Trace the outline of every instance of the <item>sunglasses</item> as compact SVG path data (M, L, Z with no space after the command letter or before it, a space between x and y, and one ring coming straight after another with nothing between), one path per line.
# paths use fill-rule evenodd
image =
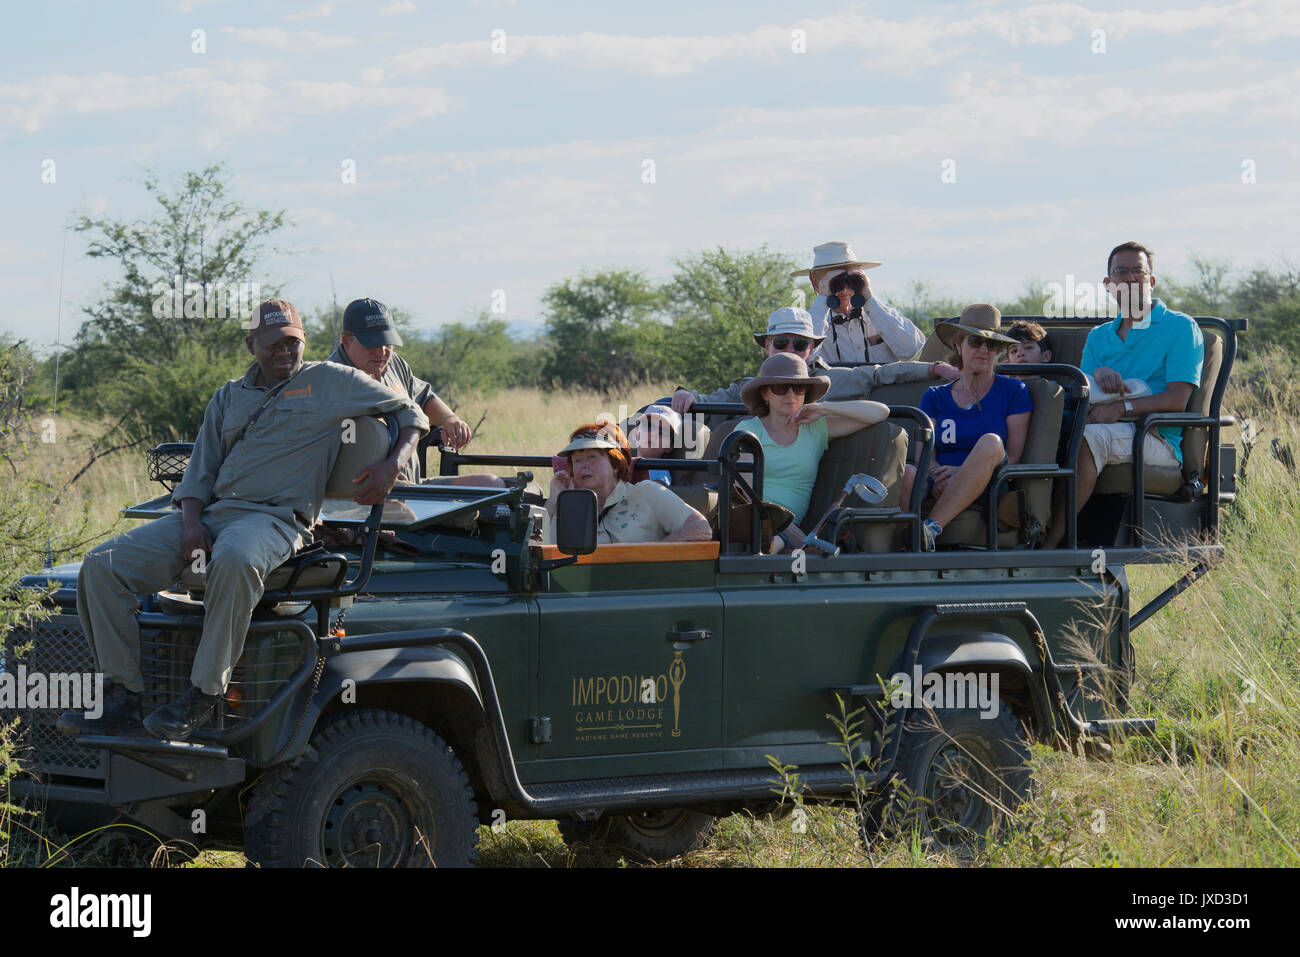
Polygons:
M783 396L792 390L798 395L802 396L806 395L809 388L808 384L799 384L766 385L766 388L774 395Z
M865 287L865 277L857 274L840 274L831 279L829 288L832 295L838 295L847 286L853 289L855 293L861 294Z
M966 342L974 351L985 347L990 351L997 351L1001 349L1003 344L997 341L985 337L967 336Z
M790 348L797 352L802 352L809 348L812 344L811 340L803 338L793 338L783 336L779 337L775 337L771 339L772 346L778 351L784 351Z

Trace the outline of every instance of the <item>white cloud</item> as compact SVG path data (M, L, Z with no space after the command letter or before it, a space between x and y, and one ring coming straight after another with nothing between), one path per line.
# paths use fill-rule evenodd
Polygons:
M158 109L170 105L183 95L183 89L161 76L143 77L128 77L110 73L82 76L54 74L19 84L0 85L0 127L13 126L29 133L42 129L52 116L59 112L82 114Z
M358 42L356 37L332 36L309 30L301 30L291 33L280 27L246 28L220 27L222 32L232 35L238 43L299 51L321 50L354 45Z
M130 77L107 73L83 77L56 74L19 84L0 86L0 135L8 126L31 134L42 129L56 116L67 114L94 114L156 111L182 103L199 107L207 117L184 130L206 149L228 145L232 136L265 127L271 117L290 121L300 114L325 114L357 108L369 109L386 130L401 127L448 112L457 104L442 88L423 85L387 86L373 83L358 85L342 81L279 81L280 65L263 60L217 61L205 66L161 74Z
M325 18L331 15L333 9L331 3L325 2L317 5L316 7L283 16L282 19L289 21L300 21Z
M1067 43L1091 43L1092 29L1105 29L1108 39L1147 34L1177 35L1197 30L1214 30L1216 46L1231 42L1265 42L1284 36L1300 36L1300 8L1287 0L1240 0L1227 6L1198 6L1159 12L1094 10L1078 4L1042 3L1014 9L987 8L961 19L956 16L922 16L906 20L889 20L851 11L840 11L828 17L801 19L790 25L764 25L747 32L709 36L665 35L650 37L585 32L575 35L505 35L505 53L492 54L489 36L479 41L456 41L409 50L393 56L389 62L400 71L417 75L439 69L512 62L526 57L573 62L600 69L619 68L659 75L683 75L713 61L728 60L778 62L793 55L791 29L805 30L807 52L801 55L811 67L837 51L844 67L907 74L977 52L988 55L988 41L994 38L1012 46L1061 46Z
M423 86L391 87L353 84L343 81L291 81L284 85L293 94L298 110L306 112L329 113L361 107L388 110L391 115L384 129L396 128L445 113L452 109L455 101L442 88Z
M381 15L390 16L410 14L417 12L416 4L410 0L396 0L384 7L379 11Z

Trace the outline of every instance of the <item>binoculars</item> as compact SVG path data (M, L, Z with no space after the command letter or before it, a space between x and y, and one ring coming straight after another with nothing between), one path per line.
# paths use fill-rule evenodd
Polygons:
M841 274L834 277L830 282L829 286L830 294L828 298L831 305L832 314L831 321L836 324L841 324L855 318L861 318L863 308L867 301L864 295L865 283L865 278L859 274ZM852 309L848 315L842 315L838 313L838 296L847 287L854 291L850 301Z

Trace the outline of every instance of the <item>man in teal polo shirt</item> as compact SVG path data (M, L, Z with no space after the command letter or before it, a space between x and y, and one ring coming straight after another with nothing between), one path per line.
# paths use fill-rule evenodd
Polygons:
M1120 302L1120 314L1115 320L1092 329L1086 341L1079 368L1093 376L1101 390L1119 393L1126 379L1140 379L1149 386L1151 394L1090 407L1078 464L1076 510L1091 498L1100 471L1107 465L1131 463L1135 426L1132 421L1119 421L1154 412L1183 412L1200 381L1204 354L1203 334L1189 315L1168 309L1161 300L1151 298L1156 283L1150 250L1135 241L1115 246L1108 258L1107 290ZM1168 426L1147 432L1143 443L1145 463L1168 467L1181 467L1181 428ZM1065 532L1064 502L1054 510L1054 521L1044 546L1057 548Z

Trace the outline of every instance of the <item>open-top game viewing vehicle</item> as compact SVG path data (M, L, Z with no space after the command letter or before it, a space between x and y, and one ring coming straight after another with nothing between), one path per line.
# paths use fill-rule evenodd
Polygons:
M55 729L56 711L26 711L25 772L11 790L44 806L65 831L120 813L167 838L241 846L260 865L465 865L475 861L478 824L520 819L558 819L566 838L603 839L649 859L666 859L702 844L719 814L774 806L779 790L768 756L798 768L809 800L835 800L853 787L830 720L838 695L867 710L858 758L879 796L896 780L916 795L908 822L940 845L965 846L1028 791L1027 744L1038 739L1061 747L1152 730L1152 720L1125 715L1134 661L1131 633L1219 559L1218 508L1234 498L1234 450L1221 443L1221 402L1243 321L1200 320L1207 343L1204 379L1185 413L1144 415L1138 429L1170 421L1185 425L1183 473L1156 475L1141 461L1103 474L1098 494L1060 549L1036 548L1055 480L1071 483L1089 399L1086 380L1070 365L1000 368L1030 378L1036 406L1024 461L998 477L1025 493L1021 529L1000 529L975 508L950 526L938 552L919 551L919 498L899 504L896 478L911 438L920 442L923 467L934 450L930 421L915 408L925 384L889 387L873 395L893 407L891 421L834 442L824 458L808 515L822 515L856 472L882 477L894 500L841 506L819 530L839 554L762 555L761 463L757 441L716 423L739 408L709 408L715 427L701 455L652 462L675 473L674 489L710 515L717 533L712 543L595 546L593 493L565 493L551 546L537 539L546 513L524 470L504 488L443 485L399 486L382 510L331 499L321 517L356 543L297 556L271 577L215 725L179 743L134 736L65 737ZM203 617L202 580L182 578L173 589L143 598L139 618L149 709L184 692ZM75 615L76 564L29 576L32 588L54 580L53 616L8 636L6 670L92 672L95 662ZM995 708L889 706L891 675L996 676ZM344 496L358 468L381 456L393 433L368 419L356 445L341 451L330 487ZM1191 565L1164 593L1131 612L1128 565ZM551 468L551 457L468 455L441 450L442 474L478 467ZM1042 320L1058 335L1058 358L1077 361L1088 322ZM130 517L152 518L174 507L164 495L124 511ZM165 450L154 457L160 479L179 477ZM1057 448L1063 414L1074 416L1061 450Z

